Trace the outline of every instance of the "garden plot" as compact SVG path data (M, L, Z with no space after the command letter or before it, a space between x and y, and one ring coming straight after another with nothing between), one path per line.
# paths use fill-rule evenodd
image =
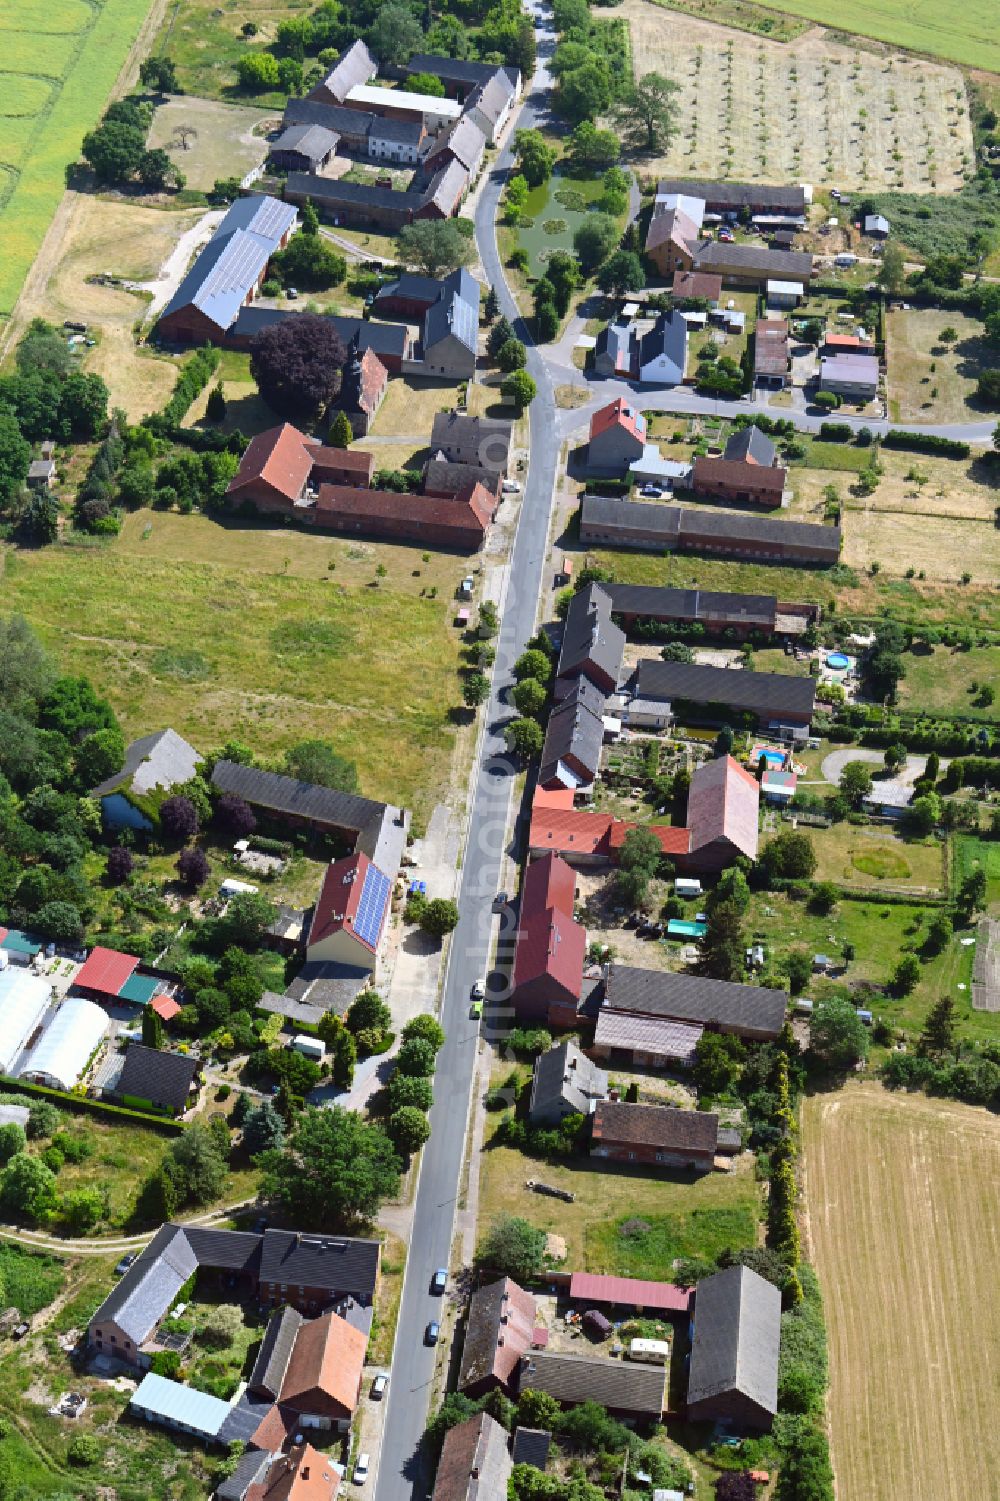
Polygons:
M807 181L815 184L928 192L957 190L974 159L964 82L957 69L897 54L882 56L841 44L818 27L784 45L677 14L641 0L626 0L621 12L629 23L633 55L638 72L658 71L677 82L680 128L669 150L662 156L641 159L640 168L649 174L706 175L770 182Z

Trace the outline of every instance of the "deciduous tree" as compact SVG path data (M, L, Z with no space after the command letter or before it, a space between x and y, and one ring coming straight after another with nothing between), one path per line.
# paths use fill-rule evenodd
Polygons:
M262 397L280 415L307 425L318 417L339 393L347 350L331 319L318 315L303 313L266 328L253 338L250 352L251 372Z
M349 1229L374 1219L384 1199L395 1196L399 1188L399 1162L388 1136L377 1126L366 1124L358 1114L335 1106L331 1109L306 1108L298 1118L285 1148L266 1165L264 1192L274 1197L287 1211L290 1221L306 1229Z
M640 149L650 152L665 152L677 128L678 112L677 95L679 91L676 83L655 72L650 72L642 76L624 96L617 107L616 116L625 133L625 138Z
M418 266L428 277L437 278L469 263L475 256L475 244L460 230L454 219L438 220L419 220L403 227L398 238L400 260Z

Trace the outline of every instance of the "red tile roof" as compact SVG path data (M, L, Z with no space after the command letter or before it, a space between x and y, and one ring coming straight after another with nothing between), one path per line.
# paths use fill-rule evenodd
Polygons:
M578 999L582 990L582 977L586 948L586 932L571 916L556 909L551 908L536 913L521 921L517 936L512 976L514 990L538 980L546 980Z
M367 349L362 356L361 363L362 380L359 404L361 410L371 416L376 410L389 377L387 370L372 349Z
M460 487L454 498L457 503L468 505L479 522L486 529L492 521L497 508L498 497L479 481L470 481Z
M271 486L291 501L299 497L312 469L314 446L306 436L288 422L255 436L244 453L238 470L226 493L238 493L246 484L259 480Z
M595 1303L639 1307L645 1310L688 1313L693 1297L693 1289L679 1287L668 1283L574 1271L571 1275L569 1295L571 1299Z
M620 427L641 442L645 441L645 421L637 408L623 398L619 398L592 414L590 429L590 439L594 440L598 435L613 427Z
M318 491L317 512L341 516L362 526L367 524L376 530L381 520L410 522L416 526L427 525L453 532L456 538L467 537L475 530L485 536L490 519L482 514L482 502L477 492L464 505L460 500L337 485L322 484Z
M772 467L721 458L697 457L692 465L692 486L696 493L701 485L710 486L720 484L731 489L779 496L783 494L786 475L785 469L777 466Z
M671 294L676 299L700 298L716 303L721 299L722 285L722 277L711 273L678 270L674 273Z
M374 942L354 929L366 879L371 863L364 853L358 852L330 864L323 881L309 932L309 947L345 929L372 953L377 952L378 939Z
M574 907L576 878L572 868L552 852L530 862L526 870L521 899L521 920L552 907L572 917Z
M823 341L824 348L846 352L850 351L867 352L875 349L872 341L853 335L831 334L826 336Z
M117 996L140 962L138 957L97 946L90 953L74 980L75 985L100 992L110 997Z
M374 454L363 450L354 450L318 445L311 449L311 462L314 469L321 470L328 467L340 471L354 471L370 479L374 468Z
M173 997L164 992L154 996L149 1003L149 1007L164 1021L168 1021L181 1012L183 1008Z
M664 855L687 854L690 849L691 836L689 828L670 826L642 826L657 837ZM612 851L617 851L623 846L627 833L640 825L615 819L609 837L609 844Z
M303 1322L298 1330L282 1384L279 1401L303 1412L323 1411L323 1399L352 1414L358 1399L367 1343L366 1336L337 1314L331 1312Z
M553 793L539 788L534 795L529 836L529 848L534 851L548 850L568 856L576 855L612 857L620 849L629 830L638 826L606 814L572 808L572 791ZM659 839L664 855L687 854L690 848L690 834L688 829L663 826L651 826L650 830Z
M701 766L693 773L689 792L687 817L691 832L691 846L692 852L720 838L725 838L750 859L756 859L758 843L759 786L755 778L730 756L718 758Z

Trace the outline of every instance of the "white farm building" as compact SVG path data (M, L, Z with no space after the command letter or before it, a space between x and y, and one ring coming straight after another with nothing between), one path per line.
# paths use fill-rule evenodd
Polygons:
M106 1034L109 1023L108 1015L96 1004L80 997L70 997L59 1006L51 1022L31 1051L20 1071L20 1076L62 1091L69 1091L80 1079L92 1055Z
M41 1020L50 1002L51 990L49 983L24 969L10 967L0 970L0 1073L9 1074L15 1061Z

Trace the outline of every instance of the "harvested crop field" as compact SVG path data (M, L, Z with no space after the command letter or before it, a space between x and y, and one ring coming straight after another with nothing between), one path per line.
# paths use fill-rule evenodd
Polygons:
M76 161L83 136L96 122L151 6L151 0L52 0L44 6L37 0L5 0L0 7L0 136L4 166L0 176L0 320L9 316L63 194L66 164Z
M998 1398L996 1352L1000 1342L1000 1302L996 1295L996 1199L1000 1160L1000 1118L982 1109L919 1095L892 1095L873 1082L806 1099L803 1114L804 1180L812 1258L822 1285L827 1316L831 1367L830 1412L838 1501L963 1501L997 1496L996 1454L992 1439Z
M961 187L964 168L974 160L964 81L957 69L896 54L882 56L846 45L817 27L789 43L779 43L694 19L643 0L626 0L620 11L629 24L633 54L638 72L658 71L679 83L679 131L666 155L638 160L642 174L713 175L768 182L805 181L820 185L945 192Z

